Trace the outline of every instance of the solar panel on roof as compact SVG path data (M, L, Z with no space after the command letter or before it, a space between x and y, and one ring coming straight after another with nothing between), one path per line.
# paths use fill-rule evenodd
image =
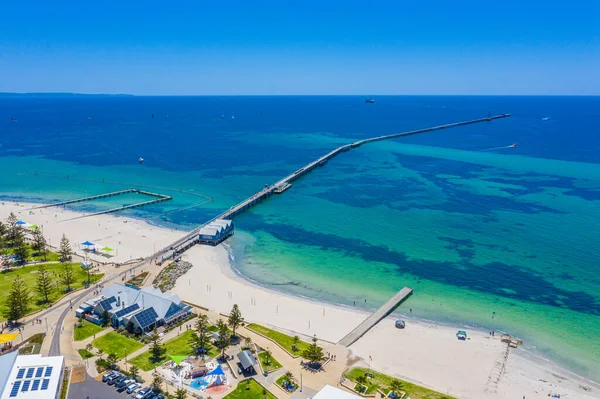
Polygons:
M139 305L138 304L134 304L132 305L127 307L115 313L116 318L117 317L120 317L124 315L139 309Z
M111 303L115 303L117 301L115 297L114 296L103 300L99 302L99 304L103 309L108 310L112 309Z
M156 320L158 316L154 309L152 308L148 308L139 313L135 315L135 317L139 324L141 328L145 328L156 322Z
M35 371L35 368L28 368L26 374L26 378L32 378Z
M16 397L18 393L21 383L21 381L16 381L13 385L12 389L9 396L12 397Z
M36 371L35 377L37 378L42 377L43 372L44 368L42 367L38 367Z
M23 383L21 390L21 392L24 392L28 391L31 383L31 380L25 380Z
M27 369L21 368L18 372L16 378L19 379L23 378L24 374L26 370Z
M39 387L41 380L33 380L33 385L32 383L31 391L37 391Z
M44 377L49 377L51 375L53 368L52 366L48 366L45 371Z
M42 380L41 390L47 390L49 385L50 379L46 379Z

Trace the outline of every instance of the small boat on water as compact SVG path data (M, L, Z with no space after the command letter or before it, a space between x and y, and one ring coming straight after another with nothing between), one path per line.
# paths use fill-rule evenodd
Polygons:
M235 119L235 117L236 116L232 115L231 119Z
M365 100L366 103L375 103L375 100L371 97L367 98Z
M140 157L138 160L138 164L139 162L140 164L144 162L144 158Z
M543 116L542 121L546 121L549 120L549 117L544 117Z
M11 122L13 123L17 123L17 119L16 119L13 117L11 117Z

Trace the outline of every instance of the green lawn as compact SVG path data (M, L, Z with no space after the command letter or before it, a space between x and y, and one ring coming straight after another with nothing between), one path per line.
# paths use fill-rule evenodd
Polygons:
M123 336L115 332L110 332L93 341L92 344L95 348L104 350L105 355L113 353L120 359L124 357L126 353L130 354L138 350L144 346L144 344Z
M49 304L43 303L35 290L37 279L37 266L17 266L9 270L0 272L0 292L6 293L10 291L14 279L18 276L22 278L30 291L31 299L29 302L30 308L28 313L32 313L48 306ZM49 297L50 303L54 302L62 296L65 292L65 287L58 281L58 277L62 272L63 264L58 263L46 264L46 269L54 276L54 280L59 284L53 285L54 289ZM72 263L72 267L75 275L75 282L70 288L77 289L83 287L85 282L87 282L87 272L82 269L78 263ZM4 312L6 309L5 303L7 296L3 294L0 299L0 321L4 321L5 317ZM90 281L93 283L102 277L102 274L90 275Z
M74 341L80 341L99 333L105 329L102 327L87 321L83 319L81 326L76 326L74 329Z
M269 364L266 364L267 356L266 357L266 352L262 352L260 353L259 353L258 357L261 363L263 370L269 372L269 373L274 371L282 367L282 366L272 355L269 360Z
M90 352L85 349L79 349L78 352L82 358L83 360L88 359L96 355Z
M151 361L151 355L149 350L128 361L130 364L135 365L142 370L147 371L151 370L170 360L169 355L193 355L193 346L191 343L192 331L185 331L185 332L174 338L168 341L164 342L164 345L166 352L160 360L156 362ZM209 355L213 352L217 354L219 353L218 349L211 346L213 348L209 351Z
M283 347L286 351L293 355L300 355L307 347L308 349L309 344L303 341L299 341L297 345L297 351L292 351L293 337L273 330L263 326L256 324L250 324L246 327L251 330L261 334L273 340Z
M361 375L365 375L366 372L373 374L374 378L368 378L367 386L368 388L366 394L374 394L378 388L386 394L390 391L389 387L391 382L394 378L387 375L363 368L352 368L352 369L345 373L345 377L356 382L356 378ZM397 379L402 382L402 390L406 392L408 397L409 396L414 399L455 399L451 396L440 393L403 380Z
M266 391L266 395L263 395L264 388L253 379L249 379L239 383L235 390L230 393L223 398L226 399L261 399L264 397L268 399L275 399L277 398L268 391ZM247 389L247 386L250 386L250 389Z

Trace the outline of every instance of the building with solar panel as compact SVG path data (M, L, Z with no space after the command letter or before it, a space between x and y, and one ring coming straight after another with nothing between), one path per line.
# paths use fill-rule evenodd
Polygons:
M93 305L88 305L87 312L81 308L76 310L76 314L89 313L87 320L101 322L103 312L107 311L111 319L111 323L114 328L124 327L131 331L139 334L148 332L159 326L168 326L176 323L188 317L191 312L191 306L184 304L178 296L162 292L158 289L147 287L141 289L127 285L113 284L102 290L101 295Z
M39 355L26 355L22 356L16 351L0 357L0 385L1 399L50 399L58 397L61 385L63 371L64 359L62 356L46 357Z

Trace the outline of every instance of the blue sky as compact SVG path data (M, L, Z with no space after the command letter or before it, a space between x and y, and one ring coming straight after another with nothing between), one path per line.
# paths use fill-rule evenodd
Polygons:
M495 2L473 1L301 1L149 1L141 2L31 1L23 0L3 3L0 27L0 91L29 92L129 93L142 95L259 94L600 94L600 1L509 1Z

